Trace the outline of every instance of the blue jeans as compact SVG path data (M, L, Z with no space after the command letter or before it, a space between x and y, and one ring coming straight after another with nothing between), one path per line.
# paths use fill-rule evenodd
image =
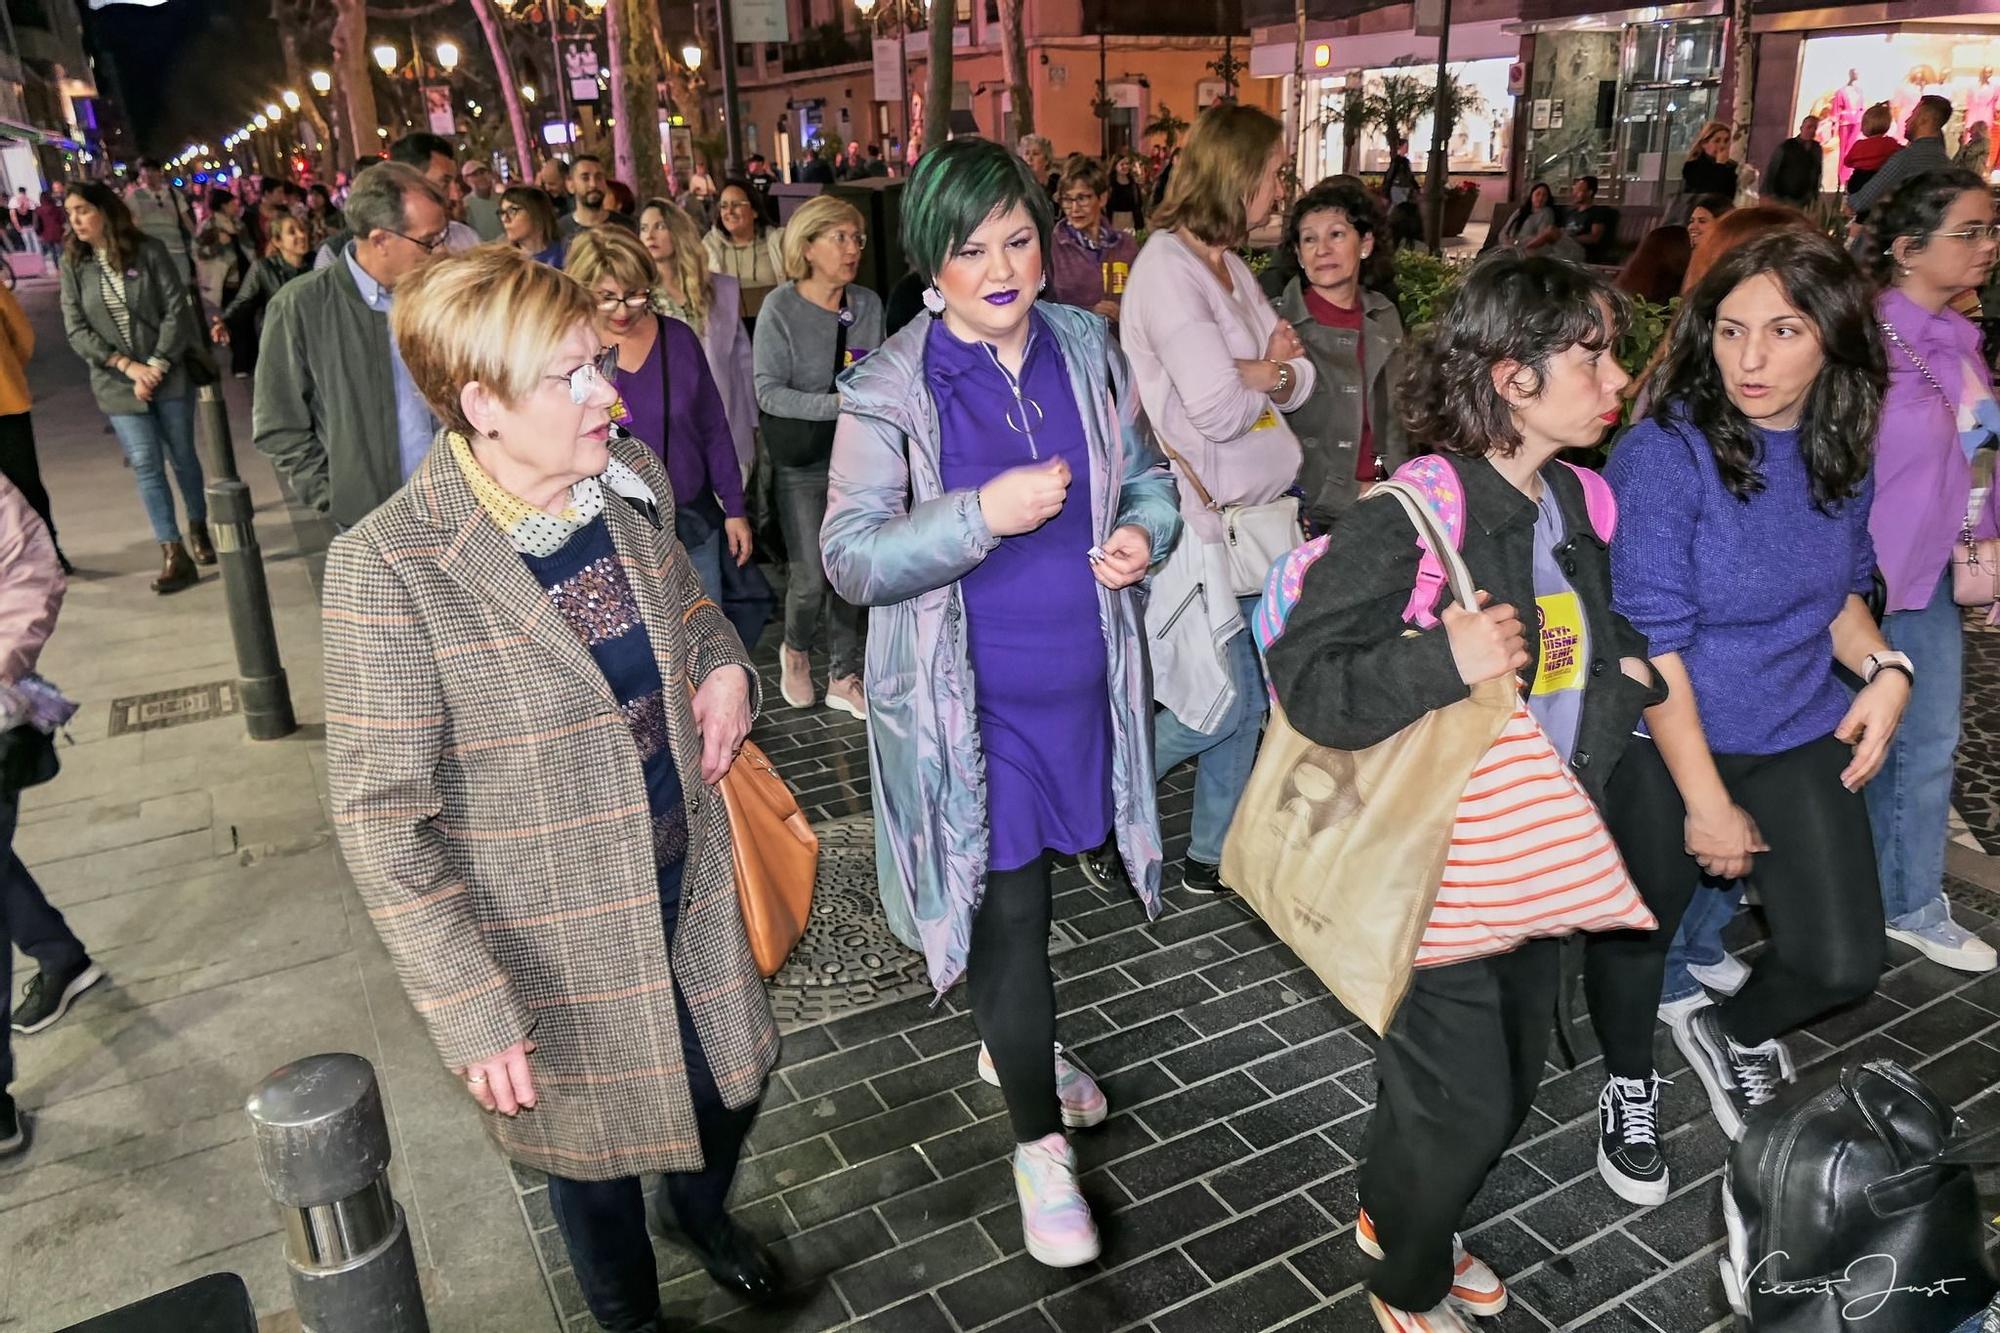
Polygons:
M1236 691L1236 698L1214 731L1205 734L1187 726L1168 710L1159 710L1155 722L1156 772L1161 778L1185 759L1198 757L1191 838L1186 856L1211 867L1220 863L1224 838L1254 765L1267 706L1266 684L1250 628L1260 597L1239 598L1245 628L1224 645L1225 663Z
M181 540L172 493L167 480L166 467L170 465L190 522L206 523L207 514L203 471L195 447L194 398L187 396L153 402L147 412L110 414L110 422L129 463L157 543L165 544Z
M688 554L705 594L720 607L723 603L722 562L725 557L724 534L720 527L716 527L698 545L687 547Z
M1963 667L1962 615L1954 602L1948 568L1925 608L1886 615L1882 628L1891 647L1910 656L1917 680L1881 770L1864 790L1877 856L1885 918L1890 926L1919 929L1941 923L1949 916L1942 885L1955 756L1960 731Z
M1668 953L1661 995L1662 1005L1703 992L1704 987L1688 972L1689 966L1714 966L1727 955L1721 935L1740 906L1743 894L1742 881L1736 881L1719 886L1712 881L1704 881L1685 912Z

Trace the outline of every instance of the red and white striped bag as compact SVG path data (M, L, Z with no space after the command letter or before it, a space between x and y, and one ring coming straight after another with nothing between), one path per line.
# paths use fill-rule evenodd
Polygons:
M1526 939L1585 931L1654 928L1657 923L1639 895L1597 809L1526 706L1517 708L1469 779L1459 801L1437 897L1418 946L1416 966L1434 966L1506 952Z

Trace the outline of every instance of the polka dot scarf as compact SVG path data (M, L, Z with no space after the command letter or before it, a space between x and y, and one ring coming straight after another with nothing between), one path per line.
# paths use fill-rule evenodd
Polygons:
M613 457L601 477L583 479L571 486L570 501L559 516L534 508L496 483L475 458L468 441L458 432L444 432L451 454L479 504L519 553L539 557L554 555L575 533L603 513L605 487L615 494L657 504L653 491L633 470Z

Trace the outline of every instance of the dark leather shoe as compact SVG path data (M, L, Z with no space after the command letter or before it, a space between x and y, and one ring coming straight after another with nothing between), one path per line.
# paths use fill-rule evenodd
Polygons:
M756 1238L726 1217L718 1228L699 1236L683 1232L684 1240L702 1260L707 1272L718 1285L754 1303L762 1304L776 1300L783 1292L784 1282L774 1256Z
M152 590L159 594L170 594L195 585L200 580L197 568L182 544L177 541L162 544L163 566L161 575L152 582Z
M217 559L206 524L190 521L188 535L188 549L196 564L202 566L211 566L217 563Z

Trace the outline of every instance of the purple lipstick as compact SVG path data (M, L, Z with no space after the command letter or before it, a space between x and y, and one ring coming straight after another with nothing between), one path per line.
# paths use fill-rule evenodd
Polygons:
M984 299L987 303L997 306L1004 306L1009 305L1015 301L1020 293L1016 289L987 295Z

